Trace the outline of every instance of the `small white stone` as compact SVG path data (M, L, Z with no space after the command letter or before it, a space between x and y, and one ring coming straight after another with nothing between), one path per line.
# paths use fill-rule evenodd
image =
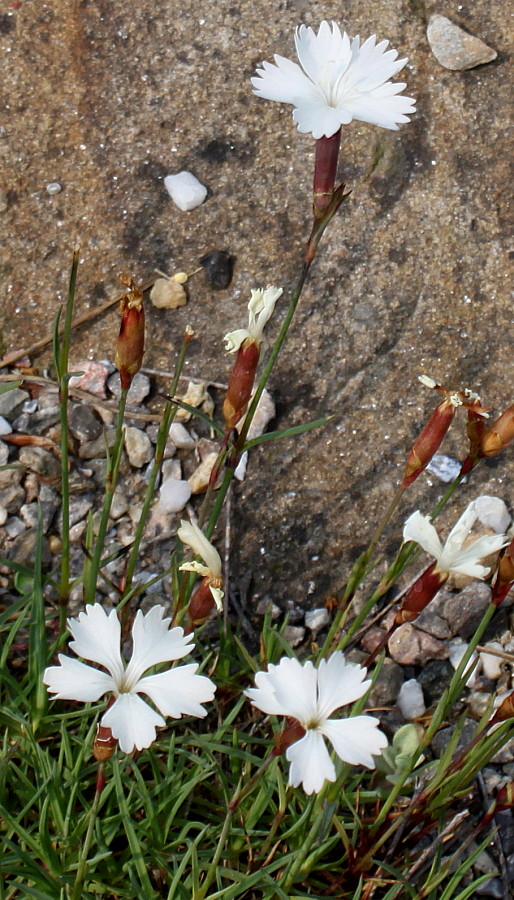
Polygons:
M416 679L410 679L403 683L400 689L398 697L397 704L404 719L409 720L417 718L423 715L426 709L423 693L421 686Z
M248 460L248 451L245 451L242 455L236 468L234 472L234 476L238 481L242 482L245 478Z
M187 481L169 478L162 483L159 494L158 511L164 513L174 513L183 510L190 498L192 492L191 487Z
M8 516L8 512L4 507L0 506L0 526L2 526L6 523Z
M153 305L157 308L165 308L174 309L186 305L187 301L187 295L182 285L168 278L160 278L155 281L150 293L150 299Z
M257 605L256 610L256 614L260 616L264 616L271 610L271 619L276 620L281 614L281 609L272 601L270 597L264 597Z
M2 416L0 416L0 435L4 435L12 433L12 427L8 421Z
M125 430L124 441L127 454L131 465L136 468L140 468L151 460L153 456L153 447L151 441L146 432L134 427L128 426Z
M330 623L330 616L326 608L323 607L307 611L305 615L305 623L308 628L313 631L316 631Z
M449 649L449 660L454 669L457 669L468 647L466 642L457 641L450 643ZM472 687L476 679L477 672L480 666L479 662L473 669L466 682L466 687ZM471 657L467 666L464 674L467 674L479 656L474 652Z
M290 646L294 648L300 644L304 640L305 636L305 628L299 626L295 626L289 625L285 627L283 635L284 638Z
M191 488L193 494L197 494L206 490L209 484L211 473L217 460L218 454L217 452L212 452L205 457L189 478L188 482Z
M62 185L57 182L52 182L47 184L46 191L51 196L58 194L62 191Z
M275 417L276 411L275 405L272 397L269 391L265 388L260 398L247 435L248 440L252 439L261 435L265 432L270 421ZM236 429L240 432L245 419L244 415L237 424Z
M488 678L492 680L496 680L500 678L502 674L502 658L487 652L480 652L480 657L483 673ZM484 646L489 649L504 652L503 646L498 641L493 641L491 642L487 642Z
M186 170L174 175L169 175L164 178L164 184L167 191L174 203L183 211L189 211L202 204L206 198L207 194L207 188L191 173Z
M196 443L194 439L187 430L181 423L174 422L170 427L168 438L168 442L171 442L178 449L194 449Z
M490 528L498 534L504 534L507 530L511 522L511 518L506 505L502 498L487 495L483 495L474 500L475 509L479 519L484 526Z

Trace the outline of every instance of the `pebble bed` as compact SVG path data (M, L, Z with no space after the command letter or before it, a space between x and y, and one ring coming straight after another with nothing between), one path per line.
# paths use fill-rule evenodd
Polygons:
M61 546L59 423L58 393L54 385L26 379L27 389L16 388L0 395L0 468L0 485L0 543L4 557L30 569L34 558L39 504L43 523L43 566L48 571L57 565ZM414 623L401 624L388 642L388 655L369 697L368 708L377 709L390 737L406 722L415 722L420 729L444 691L489 602L491 593L489 585L454 575ZM167 580L153 581L168 567L180 519L196 509L195 497L204 494L217 452L217 444L199 421L180 409L170 431L157 491L141 550L137 580L147 585L142 606L171 601ZM112 446L117 401L120 395L119 377L112 364L81 361L73 367L85 375L73 380L69 416L71 463L70 531L72 572L79 574L83 557L82 546L88 513L99 516L106 466L106 446ZM123 575L124 549L130 545L141 510L154 453L158 427L157 387L146 373L136 375L129 393L120 481L114 496L107 545L110 553L121 552L104 570L113 580ZM512 600L506 599L489 628L455 715L467 711L462 742L467 740L493 696L513 689L514 642ZM239 615L250 642L258 636L262 618L268 611L278 623L288 616L284 636L291 646L300 650L323 636L331 617L325 605L305 610L291 600L279 606L272 597L249 598L229 586L230 614ZM486 798L514 778L514 739L510 740L481 774ZM362 633L347 655L361 664L376 647L395 615L394 607ZM511 524L505 504L497 498L481 497L479 505L482 528L488 533L505 531ZM489 873L492 877L476 890L476 896L504 897L495 854L484 851L477 860L474 873ZM510 810L497 816L510 880L514 880L514 824ZM215 406L206 383L188 382L180 395L189 404L211 415ZM265 431L275 412L271 395L265 392L251 436ZM451 721L435 735L431 748L435 757L444 753L456 725ZM16 599L9 568L0 566L0 588L3 606ZM76 584L71 590L70 613L77 613L82 603L82 587ZM431 471L439 470L444 481L453 461L436 457ZM107 604L115 599L107 586L98 584ZM243 460L236 475L243 480L247 460Z

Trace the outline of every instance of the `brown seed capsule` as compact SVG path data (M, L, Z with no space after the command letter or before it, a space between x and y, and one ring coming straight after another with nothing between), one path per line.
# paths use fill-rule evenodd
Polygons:
M514 440L514 406L510 406L483 434L481 440L481 455L487 457L494 456L502 450Z
M111 729L98 724L94 743L93 746L93 755L97 761L102 762L112 757L118 743L117 739L113 737Z
M120 305L121 317L120 330L117 341L115 357L115 363L120 375L122 389L129 390L133 377L140 370L143 360L145 323L143 303L143 295L131 279L126 276L122 276L123 282L129 289L121 301Z
M223 412L227 429L232 430L244 414L250 399L260 355L260 346L250 338L246 338L238 349L236 359L230 376L229 383L223 406Z
M398 611L395 616L394 625L398 626L404 623L414 621L428 604L435 596L440 587L448 580L449 574L445 572L438 571L436 567L438 563L433 563L430 567L423 572L410 588L404 598Z
M415 441L408 455L403 479L402 487L406 487L412 483L426 467L441 444L453 420L458 405L451 396L442 401L432 413L428 421Z
M201 625L206 621L216 604L214 597L211 590L211 586L222 588L223 581L222 578L216 579L217 584L213 584L213 579L206 575L202 580L194 592L189 603L188 610L189 618L193 627L197 627Z
M338 160L341 137L341 128L330 137L322 137L316 141L315 163L313 193L313 209L315 218L320 218L330 205L334 192Z

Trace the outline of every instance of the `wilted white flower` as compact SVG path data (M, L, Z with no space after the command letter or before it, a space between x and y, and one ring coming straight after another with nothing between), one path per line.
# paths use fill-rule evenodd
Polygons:
M322 660L317 668L309 661L303 664L292 658L284 658L276 665L270 664L267 672L258 672L255 677L256 687L244 692L254 706L268 714L294 718L307 732L287 748L286 757L290 763L289 783L296 788L301 782L307 795L320 791L325 780L334 781L336 777L335 767L323 738L328 738L339 758L348 764L375 767L373 756L379 755L387 745L387 737L378 729L379 721L373 717L364 715L343 719L329 718L334 711L357 700L365 694L371 682L364 679L367 673L364 667L347 663L342 652L337 651L327 660Z
M503 534L480 537L463 549L463 545L478 517L474 503L471 502L452 530L443 546L430 517L422 515L420 511L414 512L406 521L403 533L404 541L415 541L436 560L436 571L444 573L454 572L480 579L484 578L491 572L489 568L479 564L483 558L498 551L510 541Z
M269 286L265 289L251 290L251 298L248 304L249 316L249 324L247 329L239 329L225 335L226 349L230 352L236 352L248 337L259 346L263 339L263 331L273 312L277 301L284 290L273 286Z
M208 579L209 587L218 611L223 611L222 601L224 594L221 588L223 583L221 558L218 552L196 524L182 520L177 533L180 540L204 560L205 566L196 561L186 562L178 568L183 571L192 571Z
M122 751L129 752L149 747L156 737L156 728L165 726L164 716L179 718L184 714L203 718L207 711L200 705L213 699L216 688L209 678L197 674L198 663L172 668L158 674L142 677L144 672L159 663L180 659L189 654L194 647L193 634L185 635L182 627L169 628L171 620L163 617L164 610L162 606L153 607L146 615L138 610L132 629L133 650L130 662L126 664L120 651L121 631L116 609L107 614L100 604L91 605L75 619L68 619L68 627L74 639L69 645L76 654L103 667L107 672L86 665L78 660L59 654L59 665L47 668L42 679L55 698L88 702L98 701L103 695L112 693L116 701L103 715L100 725L110 728ZM140 698L138 694L147 694L162 716Z
M409 121L407 116L415 111L414 99L398 96L405 87L405 83L393 83L389 80L403 68L408 59L397 59L397 50L386 50L389 42L385 40L377 44L374 34L361 45L359 36L350 39L346 32L342 34L337 23L322 21L317 34L312 28L302 25L295 31L295 42L299 65L279 55L275 55L275 65L265 62L252 81L254 93L263 98L291 104L295 107L293 117L301 133L311 132L314 138L330 137L354 119L396 131L399 124Z

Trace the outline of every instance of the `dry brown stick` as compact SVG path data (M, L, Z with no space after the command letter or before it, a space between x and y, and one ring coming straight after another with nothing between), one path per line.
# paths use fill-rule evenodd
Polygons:
M53 333L27 348L12 352L0 360L0 369L8 366L17 360L24 356L31 356L36 354L47 346L53 342ZM74 329L79 326L98 316L116 304L120 302L124 295L121 295L113 299L107 301L99 307L84 314L74 319L71 324L71 328ZM156 279L152 278L147 280L141 285L140 290L144 292L153 286Z

